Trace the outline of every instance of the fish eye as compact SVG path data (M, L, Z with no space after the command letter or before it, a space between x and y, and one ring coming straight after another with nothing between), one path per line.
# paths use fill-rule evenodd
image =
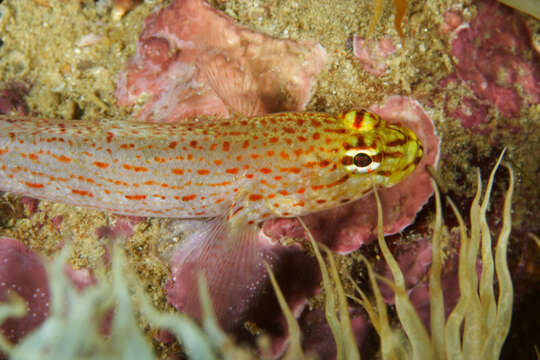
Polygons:
M345 166L346 170L352 173L361 174L370 173L377 169L380 165L380 156L377 156L376 149L352 149L346 152L342 160L342 164Z
M364 153L359 153L354 156L353 161L354 165L355 165L358 167L365 167L369 166L372 163L372 159L368 154Z

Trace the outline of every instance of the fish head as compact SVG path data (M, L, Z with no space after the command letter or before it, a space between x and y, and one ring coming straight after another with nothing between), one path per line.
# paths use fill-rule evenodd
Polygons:
M399 124L391 124L376 114L365 110L352 110L338 115L338 120L342 121L347 130L347 135L338 154L338 170L342 173L349 175L344 183L342 191L361 194L369 192L372 186L390 187L400 182L413 172L422 158L424 152L422 143L413 131Z

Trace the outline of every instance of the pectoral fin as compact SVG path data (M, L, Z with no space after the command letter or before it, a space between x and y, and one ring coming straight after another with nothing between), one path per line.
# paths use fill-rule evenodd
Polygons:
M207 280L214 309L221 324L226 328L237 323L251 306L252 301L267 285L267 275L263 262L263 258L267 261L271 260L271 254L265 251L258 238L260 230L257 225L243 225L234 227L222 216L206 222L201 222L201 228L188 235L172 259L172 278L167 285L168 299L176 308L196 318L200 318L201 311L197 291L197 273L202 272Z

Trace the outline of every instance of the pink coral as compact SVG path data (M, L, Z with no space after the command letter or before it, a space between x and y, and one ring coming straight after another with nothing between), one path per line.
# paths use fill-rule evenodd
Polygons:
M460 25L463 23L463 16L458 12L451 10L446 12L443 16L444 20L443 24L441 26L441 32L444 34L448 33L454 30Z
M27 304L27 312L22 318L8 319L2 323L1 330L6 338L12 343L16 343L39 326L48 317L50 296L48 275L45 267L40 257L19 241L11 238L0 238L0 302L6 301L8 294L13 291L23 298ZM64 265L64 272L76 288L81 291L97 282L89 269L75 269L68 265ZM102 334L108 334L113 313L112 309L104 319L101 328Z
M323 309L317 309L315 310L307 311L299 318L299 324L302 330L302 345L305 353L309 353L316 354L319 359L336 359L337 351L334 336L327 322ZM351 320L351 324L356 341L360 349L365 341L371 328L371 326L365 314L352 307L349 311Z
M121 74L116 95L120 106L132 105L144 98L149 99L137 116L142 120L156 122L175 121L195 115L212 114L227 116L233 111L248 115L262 114L276 111L301 110L310 98L314 76L319 73L326 59L326 52L320 45L312 41L279 40L256 32L244 26L236 24L232 19L201 0L173 0L170 6L150 15L146 20L146 26L140 37L136 54L130 61L125 71Z
M49 295L49 289L46 271L38 256L31 251L22 243L14 239L6 238L0 238L0 302L6 300L8 294L12 291L23 297L27 304L27 312L24 317L17 319L9 319L4 322L1 327L2 331L8 340L15 343L42 323L48 315Z
M478 13L471 23L458 26L451 42L451 51L454 56L457 76L475 93L475 98L467 98L465 103L451 109L447 104L447 113L461 120L464 127L476 129L478 125L487 121L486 105L496 108L502 114L507 117L514 117L519 115L522 107L540 103L540 63L537 55L530 44L531 40L527 27L521 18L512 10L494 1L480 1L478 5ZM458 20L456 14L452 13L445 16L446 20L451 22L447 27L452 28Z
M353 50L354 54L360 61L363 64L364 70L375 76L383 76L387 71L387 66L384 60L394 53L396 50L392 38L386 37L380 40L375 40L371 39L365 40L355 35L353 41Z
M122 216L118 215L113 218L113 225L107 225L100 227L96 230L96 234L98 238L121 239L127 239L132 236L134 231L134 227L145 219L144 217L130 216Z
M16 81L10 81L10 82L3 84L3 86L0 90L0 114L11 114L28 115L29 110L25 98L32 86L28 82Z
M432 121L417 101L409 98L396 96L388 99L385 105L373 107L374 111L389 121L395 123L400 123L412 129L423 142L425 154L415 171L405 180L393 187L379 190L383 207L386 234L393 234L403 229L412 222L416 214L428 200L433 190L430 183L430 177L425 168L427 165L436 166L439 156L439 141ZM336 252L347 253L355 250L364 244L372 241L375 237L374 231L377 223L376 210L376 203L372 194L353 203L334 209L307 216L303 218L316 239L328 245ZM264 233L271 238L278 239L284 236L299 237L303 235L303 231L296 219L275 219L265 223L263 227Z
M229 331L236 331L238 336L245 332L242 324L248 320L256 323L269 333L278 336L285 331L286 325L282 318L282 313L274 296L263 296L269 289L268 277L262 261L266 261L273 267L288 303L294 313L299 315L305 307L308 297L314 295L319 288L320 276L317 264L314 259L299 246L284 246L277 243L268 243L265 237L259 236L257 247L261 253L260 264L247 274L238 264L231 264L223 259L234 255L220 253L221 260L216 265L213 261L208 262L207 257L211 260L214 255L211 250L204 258L197 258L193 261L182 262L181 266L177 265L179 257L183 256L185 248L181 248L176 253L172 263L172 275L166 286L169 302L181 311L186 313L195 318L200 318L200 306L196 295L197 283L196 272L202 268L210 275L215 272L215 266L234 277L231 281L232 286L217 296L212 297L214 307L222 327ZM291 272L298 275L294 277L290 277ZM234 304L229 303L234 298ZM212 295L214 289L210 289Z

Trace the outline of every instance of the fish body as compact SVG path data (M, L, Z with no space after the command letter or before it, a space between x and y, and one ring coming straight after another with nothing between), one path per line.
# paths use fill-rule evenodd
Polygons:
M215 312L224 327L242 317L249 309L256 293L264 288L267 275L262 261L273 262L266 242L261 241L259 223L269 218L298 216L339 206L362 197L375 186L393 186L413 171L423 155L422 144L410 129L388 123L374 114L364 111L349 111L336 116L320 113L284 113L255 117L236 117L229 119L197 118L181 124L165 123L139 123L123 121L64 121L0 116L0 190L127 215L184 218L210 218L196 230L186 236L172 259L173 285L168 292L168 300L181 310L196 318L200 313L199 300L192 290L197 288L197 275L200 271L206 276Z
M422 145L411 130L388 124L377 116L366 111L352 111L335 117L324 113L283 113L257 117L213 118L200 118L179 124L140 123L124 121L69 121L26 118L0 117L0 190L127 215L184 218L213 217L224 214L234 218L243 214L241 222L256 222L273 217L290 217L335 207L359 198L371 190L372 185L391 186L413 171L422 155ZM379 167L364 172L353 161L362 152L364 160Z

